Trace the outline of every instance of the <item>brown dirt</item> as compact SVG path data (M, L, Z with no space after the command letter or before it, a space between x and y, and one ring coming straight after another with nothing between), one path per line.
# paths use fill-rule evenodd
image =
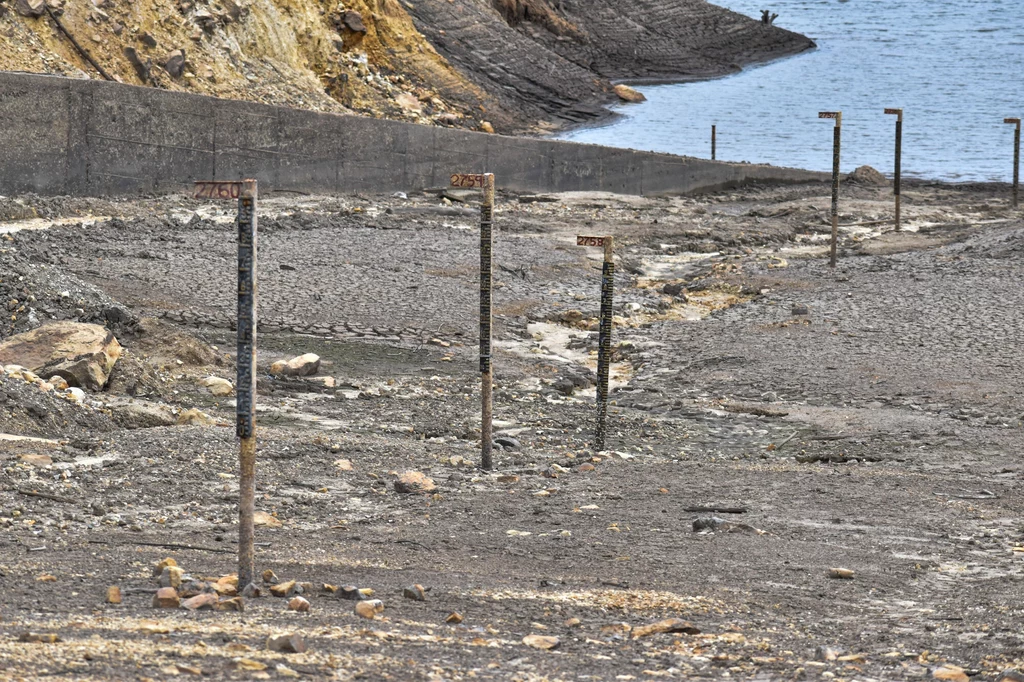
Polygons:
M244 614L152 609L152 564L169 555L197 577L233 572L236 442L230 427L196 426L103 431L88 440L52 425L41 434L67 442L6 446L0 471L0 676L11 679L279 679L479 679L927 679L943 665L962 666L974 680L992 680L1006 668L1024 666L1024 528L1021 524L1021 370L1016 353L1024 222L1008 206L1005 187L922 185L904 188L904 214L913 231L896 234L875 223L892 214L887 188L847 186L840 210L844 227L840 266L832 273L824 260L826 185L738 190L704 197L649 199L598 194L558 195L552 203L498 202L497 360L496 418L523 447L497 451L497 473L477 471L473 219L385 209L436 205L436 198L344 197L262 201L259 456L258 507L281 522L258 529L258 569L315 585L310 615L291 612L273 596L247 601ZM186 325L173 333L143 323L125 348L142 362L159 355L160 399L231 421L231 398L213 398L195 383L210 372L230 377L230 366L178 364L170 358L200 342L231 352L233 236L226 209L176 198L160 201L168 219L154 219L149 201L126 202L117 228L68 226L15 234L9 247L37 259L48 252L65 276L93 282L137 314ZM579 232L615 234L619 261L616 340L621 384L612 395L609 452L589 451L594 337L585 331L597 308L598 264L571 240ZM265 372L271 361L316 351L337 388L308 379L273 379ZM322 583L373 588L386 609L374 622L355 617L351 602L318 593ZM405 470L423 471L439 486L433 496L396 494L392 480ZM701 634L663 633L632 639L629 629L671 616L689 620ZM694 507L744 508L712 532L693 532ZM301 632L311 649L303 655L267 652L265 638L281 632ZM559 637L560 647L546 652L521 643L530 634ZM403 599L401 589L416 582L430 589L424 602ZM57 644L18 642L25 632L59 635ZM123 606L103 603L108 585L125 590ZM38 450L54 460L43 468L18 457ZM853 570L852 580L829 578L832 567ZM96 410L121 395L94 395ZM679 282L687 300L661 291Z

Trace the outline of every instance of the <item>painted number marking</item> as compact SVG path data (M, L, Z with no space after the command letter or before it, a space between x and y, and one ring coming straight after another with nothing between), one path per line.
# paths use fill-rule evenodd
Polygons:
M902 113L902 109L892 108L886 108L884 111L885 114L892 115L898 115Z
M242 182L233 181L199 181L195 183L194 198L199 199L220 199L225 200L238 199L241 193Z
M483 188L485 185L485 178L484 174L452 174L450 178L450 186L456 188Z
M1020 124L1022 119L1018 118L1006 118L1005 120L1004 118L1004 123L1009 124Z
M837 119L839 116L839 112L819 112L818 116L821 119Z
M605 245L605 237L597 236L577 236L577 246L602 247Z

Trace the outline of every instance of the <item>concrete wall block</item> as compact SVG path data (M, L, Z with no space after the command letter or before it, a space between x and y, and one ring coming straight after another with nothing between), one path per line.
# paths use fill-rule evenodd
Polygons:
M43 194L62 194L66 185L68 165L69 105L69 81L64 79L35 77L20 74L0 73L0 121L4 122L2 162L0 166L0 195L21 192L35 192Z

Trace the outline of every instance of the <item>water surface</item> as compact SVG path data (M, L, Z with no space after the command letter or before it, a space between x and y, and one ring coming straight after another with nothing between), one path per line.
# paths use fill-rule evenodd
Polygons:
M867 164L892 174L894 117L882 114L886 106L905 109L903 167L904 175L950 180L1011 180L1013 127L1002 123L1005 117L1024 116L1024 3L1017 0L719 0L716 4L756 18L763 7L779 14L776 24L814 38L819 49L717 80L694 83L637 87L649 98L647 103L615 107L624 117L602 127L572 131L559 136L563 139L702 157L710 156L710 126L718 125L718 159L769 163L818 170L831 169L832 121L817 120L818 110L843 110L843 171Z

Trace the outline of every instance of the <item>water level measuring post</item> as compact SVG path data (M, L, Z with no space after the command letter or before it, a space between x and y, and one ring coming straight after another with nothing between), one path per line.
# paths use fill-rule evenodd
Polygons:
M839 178L840 166L841 132L842 111L833 112L819 112L819 119L835 119L833 153L832 195L831 208L831 223L830 266L835 268L837 260L838 221Z
M450 178L450 183L453 188L478 188L483 190L483 199L481 207L480 236L480 282L479 359L481 378L481 467L486 470L492 469L493 425L493 381L492 358L492 285L493 281L492 260L493 234L493 217L495 186L495 176L489 172L485 174L453 174Z
M605 450L607 409L608 403L610 363L611 357L611 342L613 322L614 264L613 257L613 236L577 236L577 245L587 247L603 247L602 279L599 330L597 384L597 415L593 448L597 451Z
M713 124L711 128L711 160L716 160L716 125Z
M888 115L897 115L895 131L895 154L894 171L895 231L901 230L901 158L902 136L903 112L903 108L887 108L883 111Z
M1012 197L1012 206L1016 209L1019 205L1019 183L1020 161L1021 118L1006 118L1003 123L1015 125L1014 144L1014 159L1013 174Z
M246 180L239 182L208 181L195 183L194 198L238 200L236 223L238 238L236 420L236 434L240 440L239 459L240 468L239 489L238 583L241 589L254 581L254 522L256 449L255 444L255 411L256 389L255 357L256 343L256 317L257 225L256 206L258 193L256 180Z

